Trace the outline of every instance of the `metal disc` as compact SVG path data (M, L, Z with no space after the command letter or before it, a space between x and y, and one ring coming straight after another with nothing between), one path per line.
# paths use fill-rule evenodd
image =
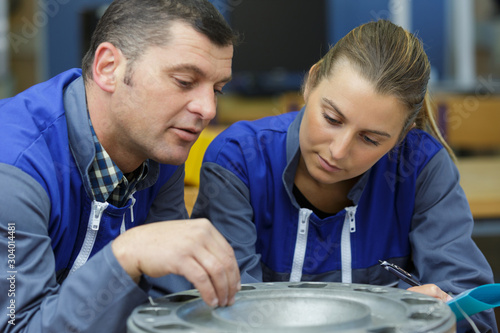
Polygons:
M258 333L283 332L344 332L355 333L359 332L382 333L411 332L455 332L455 316L446 304L434 298L400 289L359 284L324 283L318 282L278 282L242 285L242 289L236 296L235 304L228 307L211 308L205 304L196 290L191 290L170 295L155 299L151 304L145 304L136 308L127 320L127 328L129 333L195 332L199 333L252 332Z

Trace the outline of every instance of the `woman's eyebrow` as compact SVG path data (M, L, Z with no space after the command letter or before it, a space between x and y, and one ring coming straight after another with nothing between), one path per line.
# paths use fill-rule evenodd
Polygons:
M389 133L381 131L373 130L365 130L365 132L376 134L382 136L389 138L391 138L391 135Z
M323 96L322 101L327 104L337 112L341 117L345 119L346 118L345 116L335 104L334 102L329 99Z
M324 103L328 105L336 111L342 118L347 119L345 116L339 109L335 104L334 102L327 98L323 97L322 100ZM389 138L391 138L391 136L389 133L382 131L366 129L363 131L370 133L371 133Z

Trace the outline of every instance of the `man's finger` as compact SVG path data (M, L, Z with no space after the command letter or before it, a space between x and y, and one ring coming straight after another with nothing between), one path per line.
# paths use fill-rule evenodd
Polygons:
M207 305L214 307L219 305L219 300L211 279L206 270L196 260L192 259L185 262L181 265L182 268L180 269L179 274L184 276L187 280L193 283L194 287L199 291L202 298Z

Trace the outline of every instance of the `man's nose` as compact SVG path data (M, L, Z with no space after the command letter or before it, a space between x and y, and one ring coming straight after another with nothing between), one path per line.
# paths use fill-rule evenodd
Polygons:
M206 88L202 90L199 90L194 98L190 103L188 107L190 112L199 114L200 118L206 120L211 120L215 117L216 113L216 105L217 101L215 93L213 89Z

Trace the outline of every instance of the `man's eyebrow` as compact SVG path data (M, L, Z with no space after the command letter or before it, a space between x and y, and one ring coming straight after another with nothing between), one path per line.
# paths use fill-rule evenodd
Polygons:
M169 71L171 71L190 72L195 74L200 77L206 78L208 76L207 75L202 69L195 65L191 64L181 64L168 68ZM226 83L232 80L232 76L229 76L219 81L219 83Z
M344 114L343 114L335 104L334 102L327 98L322 98L322 101L326 104L330 106L333 110L339 114L342 118L347 119ZM365 131L371 133L375 134L389 138L391 138L391 136L389 133L381 131L375 130L366 129Z

